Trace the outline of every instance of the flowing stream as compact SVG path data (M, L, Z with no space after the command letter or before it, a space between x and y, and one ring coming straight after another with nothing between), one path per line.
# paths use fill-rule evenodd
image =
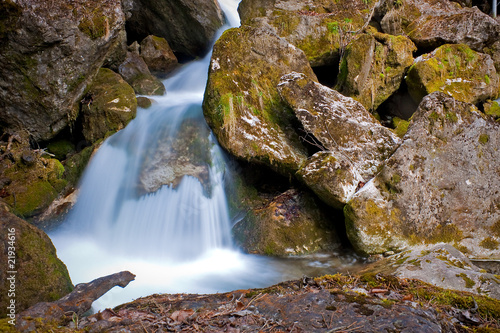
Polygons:
M185 176L177 186L163 186L153 193L138 195L137 185L147 159L158 154L165 145L173 144L181 126L186 119L205 125L201 107L210 59L210 54L203 59L187 64L171 77L165 80L167 95L154 98L155 103L147 110L139 109L136 118L124 129L106 140L92 159L82 178L77 202L60 228L49 235L57 249L59 257L67 266L74 284L91 281L96 278L127 269L136 275L136 280L123 289L116 287L93 304L95 311L155 293L212 293L244 288L263 287L284 280L299 277L317 267L330 268L348 265L355 261L355 257L337 259L333 257L321 256L305 259L282 260L244 254L233 245L230 230L231 226L224 189L224 155L207 129L206 133L211 161L208 168L209 194L196 177ZM219 0L230 26L238 26L237 0Z

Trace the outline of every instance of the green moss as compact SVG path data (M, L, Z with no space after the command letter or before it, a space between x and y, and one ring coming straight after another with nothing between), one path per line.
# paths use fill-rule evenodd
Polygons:
M488 143L489 139L489 135L485 134L481 134L478 139L478 141L479 143L484 145Z
M47 149L50 153L54 154L57 159L62 161L63 160L64 160L69 153L74 152L75 148L74 144L67 140L57 140L59 141L55 141L48 144Z
M488 75L486 74L484 78L484 80L486 84L490 84L490 79Z
M463 239L463 232L454 224L450 223L445 225L438 225L431 233L427 238L426 242L431 244L440 242L449 243L457 242Z
M87 35L92 39L96 39L105 36L105 34L109 33L109 25L107 17L104 14L101 8L97 6L92 12L88 11L85 12L78 26L79 30Z
M37 210L41 208L49 205L56 197L57 193L52 186L48 181L41 180L28 185L27 190L24 192L17 193L14 200L10 204L13 206L15 214L20 216L27 217L32 216Z
M491 237L487 237L482 240L479 245L484 248L491 250L495 250L499 248L500 243L496 240Z
M68 182L72 186L76 186L91 156L95 146L98 145L100 141L97 141L93 146L87 147L80 152L71 156L66 160L64 164L65 166L65 170L64 177Z
M461 277L464 281L465 283L465 287L469 289L474 287L476 283L471 279L464 273L459 273L461 274L456 274L457 277Z
M447 112L445 118L450 121L454 123L456 123L458 121L458 117L457 117L456 113L452 112Z

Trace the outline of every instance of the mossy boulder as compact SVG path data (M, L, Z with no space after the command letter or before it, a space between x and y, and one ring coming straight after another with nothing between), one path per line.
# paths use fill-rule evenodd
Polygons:
M282 77L281 82L278 87L281 97L292 108L308 134L319 141L323 147L324 152L317 153L299 170L298 174L315 193L332 206L338 207L345 203L349 197L353 195L361 182L366 182L374 176L384 160L390 156L400 142L399 138L388 129L382 126L360 103L312 80L302 73L292 73Z
M204 54L209 50L217 31L224 24L224 15L216 0L207 0L203 1L195 0L172 0L168 1L160 0L128 0L124 2L124 9L127 15L127 34L130 41L136 40L140 41L150 35L158 36L166 39L174 52L180 56L194 58Z
M406 71L413 62L413 51L416 51L416 47L411 40L403 36L394 36L380 33L373 29L367 34L362 34L354 40L347 46L340 68L336 90L347 96L352 97L361 103L368 110L372 112L399 89Z
M166 75L178 66L178 62L167 41L163 38L150 35L143 40L140 45L140 54L147 65L150 71L156 75Z
M22 217L28 218L40 213L50 205L50 204L66 186L67 182L64 178L64 167L57 159L42 157L43 151L30 149L28 142L23 140L22 141L13 143L7 152L8 158L3 159L0 164L0 172L6 181L3 181L2 196L7 203L12 207L15 214Z
M63 139L59 140L53 141L47 145L47 149L49 153L53 154L58 160L62 161L66 159L67 155L75 151L75 145L71 142L67 140Z
M281 76L292 71L303 72L315 80L316 78L303 52L276 35L266 30L244 26L225 31L216 43L213 51L206 90L203 103L203 111L208 124L212 129L220 144L233 155L241 159L267 165L284 174L295 173L308 156L295 130L296 116L282 101L278 93L277 86Z
M2 21L0 32L2 46L0 50L0 114L0 120L5 128L15 131L22 129L29 131L34 140L38 141L51 139L64 128L75 121L78 115L78 104L86 87L90 82L119 40L124 38L125 19L120 0L113 0L105 2L80 0L70 2L62 0L36 2L30 1L10 1L3 1L0 10Z
M311 194L294 189L290 189L265 203L263 207L253 209L248 212L244 219L233 227L233 232L237 241L246 252L276 256L298 255L317 252L321 250L332 250L339 247L340 243L332 222L321 210Z
M488 102L484 104L484 110L485 114L486 114L493 117L493 118L497 120L500 119L500 101L498 100L494 100L496 101L488 101Z
M316 1L294 0L289 1L281 0L243 0L238 8L242 24L269 29L295 46L303 50L312 66L329 65L339 58L339 50L345 47L356 31L360 30L370 19L371 11L376 2L359 0L351 1L336 1L324 0Z
M136 93L142 95L165 95L165 88L162 82L152 75L148 67L143 58L134 52L128 52L125 60L119 67L119 72L125 81L130 84Z
M90 86L84 98L81 103L82 112L83 134L86 140L93 143L111 133L119 130L123 128L135 117L137 109L137 103L134 91L118 74L108 69L102 68Z
M500 205L500 177L498 165L498 148L500 144L500 124L480 112L474 105L458 101L443 93L436 92L425 97L411 120L403 142L390 158L385 162L379 173L353 196L344 209L347 233L352 244L359 252L371 254L402 249L406 247L425 243L429 244L443 242L454 245L473 257L498 259L500 255Z
M464 44L447 44L438 48L429 54L425 54L417 58L409 70L406 79L409 91L413 99L418 103L424 96L436 91L441 91L461 101L477 104L488 99L496 98L500 89L500 78L496 71L494 64L490 56L480 53L474 51Z
M379 14L382 18L380 23L384 32L393 35L407 35L419 48L432 49L444 44L465 44L476 51L481 52L487 47L500 39L500 23L488 15L480 11L477 7L469 8L463 8L456 3L446 0L403 0L399 1L385 0L379 4Z
M388 257L368 265L363 268L359 274L366 276L375 276L378 274L395 276L401 279L416 279L441 288L469 292L473 294L487 296L500 300L500 279L496 276L475 265L465 254L448 244L438 244L436 245L429 245L417 246L413 248Z
M16 313L21 311L39 302L47 302L56 300L70 292L73 288L66 266L56 257L56 251L47 234L11 213L3 201L0 205L0 226L4 233L0 246L0 255L6 269L0 270L0 277L3 281L0 285L0 291L3 295L0 301L0 316L5 317L8 313L7 307L11 299L15 299ZM12 275L7 271L15 271L15 296L9 298L10 281L6 279ZM10 247L14 247L15 261L8 261ZM14 236L10 239L10 230ZM13 267L7 266L12 263Z

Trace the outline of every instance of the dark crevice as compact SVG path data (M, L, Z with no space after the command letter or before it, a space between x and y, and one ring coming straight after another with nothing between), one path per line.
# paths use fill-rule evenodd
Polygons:
M326 86L331 88L335 86L336 80L339 72L339 68L338 61L333 61L332 64L328 65L314 67L312 68L318 79L319 83Z
M385 125L388 123L392 123L392 118L397 117L404 120L409 120L410 118L418 108L418 104L413 100L408 91L407 85L404 80L403 80L399 89L390 97L378 107L377 112L380 116L381 123Z

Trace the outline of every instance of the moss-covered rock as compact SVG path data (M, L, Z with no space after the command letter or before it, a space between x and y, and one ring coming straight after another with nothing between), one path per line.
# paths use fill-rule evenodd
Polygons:
M150 71L156 75L165 75L172 71L178 66L178 62L176 57L172 51L167 41L163 38L155 36L150 35L143 40L140 45L140 55L144 60L148 67Z
M341 65L336 89L343 94L347 96L352 97L358 101L368 110L373 112L399 88L406 70L412 64L413 60L412 52L416 50L415 45L407 37L401 36L393 36L380 33L373 29L367 34L362 34L347 46Z
M330 64L339 57L339 50L345 47L356 31L359 31L370 18L370 13L376 2L360 0L350 1L335 1L323 0L317 1L295 0L288 1L280 0L269 1L265 0L243 0L238 8L242 24L269 29L295 46L303 50L312 66L320 66Z
M480 11L477 7L469 8L463 8L456 3L446 0L385 0L381 2L379 15L383 17L380 24L384 32L393 35L406 35L420 48L432 49L444 44L465 44L476 51L481 52L486 48L500 39L500 23L488 15Z
M50 204L66 186L68 182L63 178L64 170L64 166L56 159L42 157L43 151L31 149L26 141L22 141L13 143L8 151L9 158L3 159L0 164L0 172L6 180L2 189L2 196L7 203L12 207L15 214L22 217L31 217L41 212L50 205Z
M161 81L152 75L147 65L141 56L133 52L128 52L125 60L119 67L119 72L125 81L130 84L136 93L142 95L161 95L165 94L165 87Z
M101 68L90 86L85 97L81 103L82 112L83 134L88 141L92 143L104 137L111 132L117 131L125 127L135 116L137 108L137 103L134 91L119 75L108 69Z
M17 313L39 302L56 300L70 292L73 287L65 265L56 257L56 251L49 238L45 233L9 212L7 207L4 203L0 203L0 226L4 233L0 246L0 255L6 269L0 270L0 277L3 281L0 285L0 291L3 295L0 301L0 316L5 317L7 313L11 298L15 300L15 309ZM11 284L7 277L11 277L14 275L14 295L8 297ZM15 274L7 272L15 270ZM10 258L11 252L15 258Z
M500 88L500 79L497 73L493 62L489 56L481 53L475 52L467 46L462 44L447 44L438 48L432 52L421 56L415 60L414 64L410 67L406 80L410 94L417 103L426 95L436 91L441 91L453 97L458 100L475 104L491 98L496 98Z
M281 82L278 87L280 95L293 110L307 132L319 141L324 148L325 152L317 153L299 170L298 174L314 192L329 204L335 207L341 207L352 196L360 184L372 178L384 160L390 156L400 142L399 138L388 129L382 126L360 103L312 80L303 74L292 73L282 77Z
M425 98L412 118L403 142L375 177L354 195L345 208L346 226L348 237L359 252L370 254L402 249L415 244L444 242L455 245L472 256L483 258L500 258L500 252L496 230L500 217L499 202L500 176L498 166L498 148L500 144L500 124L483 114L473 105L456 100L443 93L435 92Z
M312 253L322 250L331 250L337 248L340 244L331 222L325 214L321 212L313 196L305 192L291 189L270 200L262 207L249 211L243 220L233 227L233 232L237 241L247 252L276 256L282 256Z
M204 115L220 144L232 154L240 159L265 164L284 174L294 173L306 158L306 153L294 128L295 115L281 100L276 88L281 76L292 71L304 72L315 80L315 76L303 52L267 30L244 27L227 30L215 44L209 71L209 76L203 104Z
M486 114L493 117L495 119L500 119L500 104L498 100L494 100L496 101L490 101L484 104L484 110L485 114Z
M85 89L118 41L124 39L125 19L120 0L112 0L107 2L80 0L69 2L62 0L35 2L16 2L8 0L0 4L0 34L2 41L0 53L0 120L4 127L17 131L21 129L27 130L35 140L49 140L68 125L73 123L78 114L78 104Z
M65 160L67 155L75 151L75 145L71 142L67 140L63 139L60 140L54 141L53 141L48 144L47 147L48 152L54 155L57 159L61 161Z

